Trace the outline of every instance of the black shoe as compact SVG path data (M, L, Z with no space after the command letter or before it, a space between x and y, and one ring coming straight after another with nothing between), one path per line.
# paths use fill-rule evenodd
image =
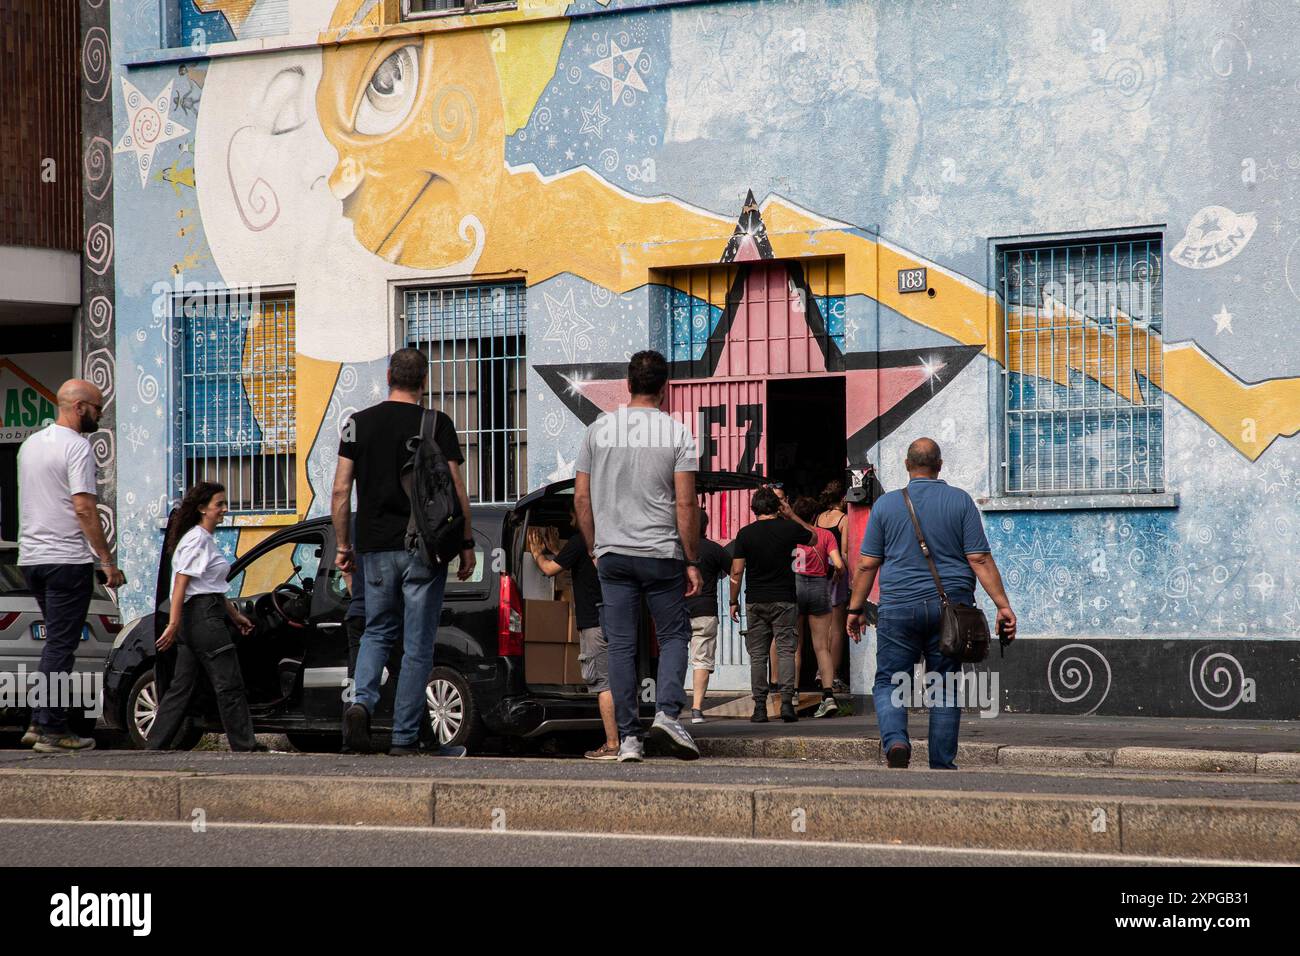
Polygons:
M396 757L401 756L416 756L422 753L421 747L417 744L403 745L392 744L387 751L388 755Z
M886 754L886 760L888 767L896 769L905 769L909 766L911 750L909 746L900 743L896 743L889 748Z
M373 752L370 736L370 715L364 706L359 704L353 704L345 711L343 723L343 746L354 753L365 754Z
M781 708L780 715L783 722L789 723L798 722L798 717L792 702L788 701L783 701Z
M765 701L755 701L753 713L749 722L758 723L763 723L768 722L767 710Z

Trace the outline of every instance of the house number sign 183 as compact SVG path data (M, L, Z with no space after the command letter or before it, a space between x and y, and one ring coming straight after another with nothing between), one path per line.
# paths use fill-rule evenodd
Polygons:
M922 292L927 289L927 268L915 268L898 270L898 293Z

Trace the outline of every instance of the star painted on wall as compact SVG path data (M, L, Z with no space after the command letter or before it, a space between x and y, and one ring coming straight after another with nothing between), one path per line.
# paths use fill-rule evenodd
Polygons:
M580 134L592 133L599 139L603 140L603 133L605 125L609 123L609 116L605 114L599 102L596 102L591 109L580 107L583 119L582 125L580 129Z
M636 61L643 48L639 47L627 50L621 49L616 40L610 38L611 50L609 56L588 65L592 70L610 80L611 86L611 103L617 103L625 88L629 87L642 92L649 92L636 67Z
M594 325L576 312L573 289L568 289L562 299L555 299L548 293L543 293L544 301L549 314L549 326L542 340L549 342L558 342L563 349L566 357L570 362L574 361L576 349L587 350L590 346L590 332L594 330Z
M829 332L821 303L810 288L800 262L776 262L758 206L749 192L736 228L724 251L721 261L736 264L723 312L699 357L669 362L670 386L709 382L718 379L774 379L831 373L845 377L845 423L849 464L860 466L871 448L905 422L956 377L982 350L979 345L957 345L870 352L843 352ZM553 392L584 425L590 425L602 412L614 410L629 400L625 361L541 366L534 367ZM781 338L800 347L788 349L788 357L799 357L781 369L757 370L751 365L751 344L762 337L762 326L771 304L771 269L785 269L784 283L789 296L788 323ZM711 457L716 446L713 436L703 437L701 468L715 467ZM753 299L760 324L750 329L749 306ZM672 408L673 413L696 410ZM572 291L564 299L571 304Z
M1227 311L1225 303L1221 307L1220 311L1213 316L1216 326L1216 336L1220 334L1225 330L1231 334L1233 331L1232 324L1233 314Z
M566 480L574 477L576 466L576 459L573 461L566 461L561 453L557 449L556 454L556 468L549 474L546 477L547 482L556 482Z
M134 153L142 187L146 186L157 147L164 143L191 133L189 129L170 118L173 81L169 81L165 88L152 100L146 97L123 75L121 84L127 117L126 131L115 147L114 153Z

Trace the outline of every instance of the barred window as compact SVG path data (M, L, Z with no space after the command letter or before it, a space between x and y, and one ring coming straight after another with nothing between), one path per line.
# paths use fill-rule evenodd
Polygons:
M452 417L462 444L467 492L471 501L483 503L514 503L527 488L527 450L525 336L525 289L522 283L443 286L408 290L405 295L406 345L420 349L429 359L426 403Z
M515 0L405 0L404 15L410 17L433 14L472 13L481 8L493 10L510 9L516 6Z
M1004 424L1002 469L1006 493L1156 493L1164 490L1162 238L1144 235L1026 246L1002 246L998 251L998 292L1002 304L1004 358L1002 406Z
M292 293L268 295L225 291L175 297L174 312L180 325L180 398L181 472L186 488L198 481L217 481L225 486L231 513L294 513L296 506L296 399L294 299Z

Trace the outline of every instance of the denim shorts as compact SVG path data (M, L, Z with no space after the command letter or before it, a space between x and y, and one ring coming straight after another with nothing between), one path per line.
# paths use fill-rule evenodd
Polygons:
M802 615L818 615L829 613L831 609L830 596L830 581L825 576L796 574L796 601L798 613Z

